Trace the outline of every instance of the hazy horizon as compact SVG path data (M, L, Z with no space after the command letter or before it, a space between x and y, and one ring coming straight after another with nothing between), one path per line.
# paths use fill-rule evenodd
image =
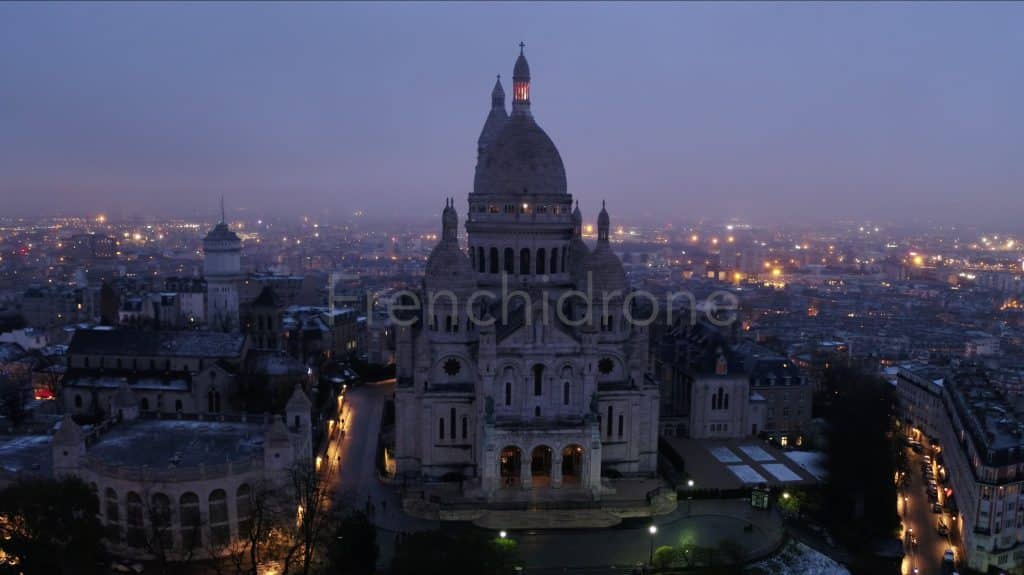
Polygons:
M4 216L61 214L182 215L213 213L222 193L230 206L255 213L328 216L364 210L368 218L412 221L439 213L445 197L454 196L462 216L472 183L477 137L487 112L495 74L502 74L507 94L518 41L524 41L533 76L533 113L560 149L572 192L590 220L604 198L613 218L652 221L736 218L758 224L858 219L1015 227L1024 206L1020 101L1024 86L1015 57L1024 51L1024 4L598 4L26 4L0 4L0 68L6 88L0 96L0 184Z

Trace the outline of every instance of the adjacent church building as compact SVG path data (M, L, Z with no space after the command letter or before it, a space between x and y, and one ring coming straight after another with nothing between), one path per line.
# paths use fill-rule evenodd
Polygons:
M567 190L566 173L558 150L531 114L529 65L521 51L514 68L512 112L508 115L500 77L493 90L491 109L480 136L474 188L468 199L468 252L460 246L455 201L446 202L442 215L442 237L428 259L418 312L397 334L396 453L397 475L416 480L462 479L466 495L491 500L522 495L525 490L546 490L550 498L600 498L603 475L648 475L656 473L659 387L648 371L648 328L626 321L630 299L625 270L609 244L610 218L603 205L598 220L598 241L592 249L582 240L582 215Z

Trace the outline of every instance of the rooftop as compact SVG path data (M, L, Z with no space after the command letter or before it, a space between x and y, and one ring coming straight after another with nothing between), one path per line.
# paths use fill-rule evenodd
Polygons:
M264 435L267 426L262 422L251 423L169 420L134 420L115 425L89 448L89 456L109 466L146 467L153 469L166 469L245 461L262 456Z
M245 335L203 331L175 331L149 332L125 330L76 330L69 346L69 353L75 354L135 356L156 357L199 357L212 358L235 357L241 356L245 341Z
M48 435L21 435L0 437L0 470L5 473L13 474L30 473L48 476L52 473L52 454L51 449L52 437Z

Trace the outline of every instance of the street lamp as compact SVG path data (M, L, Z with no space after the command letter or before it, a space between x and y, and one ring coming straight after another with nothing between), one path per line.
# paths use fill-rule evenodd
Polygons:
M695 484L694 480L692 479L688 479L687 482L687 487L689 488L693 488Z
M653 565L653 553L654 537L657 533L657 526L652 524L648 529L650 535L651 535L649 551L649 558L648 565Z
M503 530L502 529L499 533L499 537L504 540L507 536L507 532Z
M790 496L789 492L783 492L782 497L787 500L791 497Z

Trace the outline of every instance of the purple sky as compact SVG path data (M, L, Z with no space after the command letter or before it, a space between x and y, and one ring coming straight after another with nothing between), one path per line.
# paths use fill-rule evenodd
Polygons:
M445 196L456 196L461 214L472 182L476 138L487 112L494 73L509 79L519 40L525 40L533 77L533 114L560 148L570 187L590 220L604 197L613 216L667 218L736 217L761 223L790 222L803 218L936 219L952 223L1015 225L1024 207L1024 81L1019 60L1024 51L1024 4L649 4L645 5L499 4L115 4L0 4L0 215L45 213L172 214L214 213L222 192L230 205L262 213L343 215L357 209L384 216L413 217L439 213Z

